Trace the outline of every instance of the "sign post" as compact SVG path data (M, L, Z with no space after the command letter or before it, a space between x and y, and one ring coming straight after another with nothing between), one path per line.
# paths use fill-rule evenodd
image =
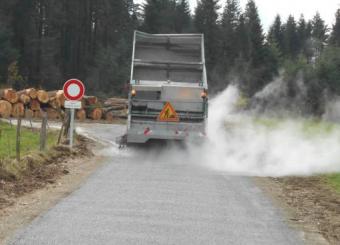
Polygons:
M73 139L74 127L75 129L74 123L75 109L80 109L81 107L81 101L80 101L83 97L85 93L85 87L83 83L80 80L76 79L70 79L65 83L63 88L64 94L67 100L66 102L65 100L65 108L69 108L71 112L70 115L70 125L69 140L69 144L72 149L73 146Z

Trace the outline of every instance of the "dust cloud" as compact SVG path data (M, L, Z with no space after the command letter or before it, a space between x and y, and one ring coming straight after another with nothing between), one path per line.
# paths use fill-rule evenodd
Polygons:
M209 117L207 131L207 141L201 146L189 145L188 155L189 153L188 161L218 171L223 171L230 174L252 176L272 176L274 177L292 175L310 175L340 171L340 127L324 122L316 122L306 119L299 118L277 119L260 117L253 113L244 111L238 109L238 103L240 96L237 87L233 86L229 86L226 90L211 100L209 108Z

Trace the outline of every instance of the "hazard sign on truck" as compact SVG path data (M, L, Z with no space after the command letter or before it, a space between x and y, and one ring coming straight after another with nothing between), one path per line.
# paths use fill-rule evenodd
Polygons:
M168 102L167 102L158 117L158 121L167 122L178 122L179 120L179 118L175 110L172 105Z

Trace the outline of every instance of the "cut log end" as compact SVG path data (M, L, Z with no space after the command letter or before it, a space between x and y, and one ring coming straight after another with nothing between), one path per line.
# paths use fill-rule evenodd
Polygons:
M41 106L40 105L39 101L35 99L33 99L32 101L31 99L30 105L30 109L34 111L40 111Z
M84 121L86 118L86 111L84 109L80 109L78 110L77 110L76 114L76 118L80 121Z
M33 88L30 88L25 90L27 95L32 99L36 99L37 97L37 90Z
M0 97L5 100L13 104L18 102L19 98L18 95L15 90L11 89L4 89L0 90Z
M40 100L40 102L45 104L49 102L49 97L48 93L44 90L38 90L37 93L37 98L39 102Z
M91 109L89 113L89 117L94 120L100 120L102 118L103 112L101 108L93 108L95 109Z
M12 111L11 115L16 118L23 117L24 117L25 113L25 111L24 104L22 103L16 103L12 105Z
M0 117L5 118L9 118L12 112L12 104L9 102L4 100L0 100Z
M31 98L26 94L20 94L19 97L19 101L25 105L29 104L31 100Z

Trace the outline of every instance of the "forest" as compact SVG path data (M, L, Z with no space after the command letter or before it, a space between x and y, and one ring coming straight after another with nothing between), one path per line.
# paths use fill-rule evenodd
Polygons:
M279 76L287 88L287 96L293 100L300 96L303 89L303 112L318 115L323 113L325 98L329 99L340 95L340 9L334 11L334 23L328 27L318 12L312 19L305 19L302 14L297 20L292 15L285 19L278 15L274 20L269 30L264 30L255 1L251 0L242 9L238 0L199 0L196 9L192 12L187 0L146 0L144 4L137 4L132 0L5 0L0 0L0 87L12 87L19 89L29 86L41 87L45 89L59 89L66 79L76 77L84 81L90 93L100 96L119 95L124 97L129 76L133 31L137 29L151 33L203 33L205 37L206 58L210 93L221 91L231 83L236 83L246 98L250 98Z

